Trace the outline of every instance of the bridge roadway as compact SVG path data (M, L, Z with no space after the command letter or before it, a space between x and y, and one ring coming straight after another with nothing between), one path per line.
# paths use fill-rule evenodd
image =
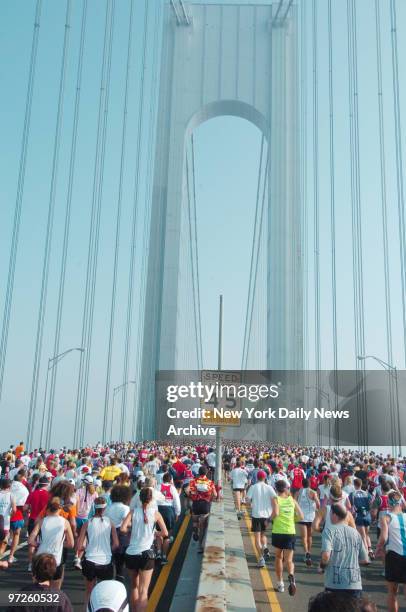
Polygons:
M201 556L197 554L197 545L191 538L191 520L188 514L182 516L177 525L175 539L169 555L169 564L155 571L151 585L148 612L193 612L199 586ZM303 561L303 550L299 542L295 555L296 559L296 578L298 590L295 597L290 597L286 591L282 595L274 591L275 578L273 558L264 570L256 567L257 557L251 532L248 511L239 523L244 551L240 551L246 558L256 610L260 612L306 612L309 598L323 589L323 577L317 573L316 567L307 568ZM376 560L369 566L362 569L364 590L377 605L380 612L386 610L386 594L381 561ZM0 574L1 588L18 591L24 584L29 584L31 579L27 569L27 547L23 544L17 553L18 563ZM70 550L67 564L63 589L71 599L75 612L83 611L84 583L81 573L71 567L73 555ZM224 516L231 512L231 491L226 486ZM320 556L320 536L315 535L313 559L317 562ZM401 611L406 612L406 601L401 598ZM247 612L253 608L238 607L239 612ZM237 607L227 605L227 610L237 612ZM0 607L0 611L6 610Z

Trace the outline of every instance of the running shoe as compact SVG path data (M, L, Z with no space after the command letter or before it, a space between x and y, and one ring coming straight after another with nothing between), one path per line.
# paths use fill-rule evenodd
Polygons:
M312 561L310 553L306 553L304 560L306 565L309 567L313 566L312 565Z
M257 566L260 568L264 568L265 566L265 561L264 557L261 557L258 562Z
M294 596L296 592L297 589L294 576L293 574L289 574L288 577L289 584L288 589L289 594L290 596Z
M73 561L73 567L78 570L82 570L82 566L81 561L79 557L75 557Z
M279 593L283 593L285 591L284 582L282 581L277 583L277 589L276 589Z
M271 559L271 554L268 548L269 547L264 547L263 551L263 555L265 559L265 560L269 562Z
M10 556L8 560L9 565L10 564L14 564L18 562L18 561L14 556Z

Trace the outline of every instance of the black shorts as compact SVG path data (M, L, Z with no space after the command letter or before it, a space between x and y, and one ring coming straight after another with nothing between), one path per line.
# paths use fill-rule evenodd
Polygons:
M312 526L313 522L311 521L299 521L299 525L303 525L309 528L310 527Z
M196 500L198 501L193 501L192 506L192 514L197 515L203 515L208 514L210 513L211 503L207 501L203 500Z
M126 554L125 557L125 562L127 569L131 570L140 571L145 571L154 569L155 565L155 559L151 559L145 554L134 555L130 555Z
M272 533L272 545L276 548L283 550L295 550L295 546L296 536L292 534L276 534Z
M233 492L234 491L244 492L245 490L245 488L233 488Z
M269 524L269 519L265 518L260 518L252 517L252 520L251 531L255 533L260 532L265 532Z
M175 512L173 507L171 506L163 506L159 505L158 510L162 516L163 519L166 527L168 531L172 530L175 524ZM160 531L160 529L158 525L156 530Z
M57 567L54 576L53 575L53 580L59 580L61 579L63 574L64 564L62 563L58 566Z
M406 557L399 554L393 551L388 551L385 556L385 577L386 581L401 584L406 584Z
M83 559L82 564L82 574L88 581L92 581L96 579L101 580L112 580L114 575L113 564L111 563L104 565L100 565L86 559Z
M27 531L29 535L30 535L33 530L35 525L36 519L29 518L27 526Z

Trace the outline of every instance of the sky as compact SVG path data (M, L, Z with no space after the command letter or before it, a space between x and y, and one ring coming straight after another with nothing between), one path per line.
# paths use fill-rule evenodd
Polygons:
M196 189L204 367L216 368L218 295L224 295L224 368L240 368L261 138L260 130L242 118L218 117L200 125L195 131ZM33 96L11 317L0 411L17 416L0 433L0 447L25 438L32 379L48 207L51 197L51 182L66 7L66 1L43 0ZM119 248L116 309L109 394L123 382L123 363L133 207L137 204L135 275L129 377L137 378L142 316L143 265L147 246L147 204L150 191L153 112L157 91L157 74L153 74L154 57L159 55L159 0L148 3L144 109L141 122L140 90L145 2L135 2L122 185L122 220ZM374 2L356 0L358 27L359 129L366 352L386 359L386 345L378 123L375 20ZM60 345L60 351L80 346L94 173L106 0L89 0L79 110L76 162L73 176L72 211ZM130 0L116 0L113 36L100 224L100 243L90 363L88 410L89 433L100 428L100 414L105 401L108 339L114 253L115 223L119 187ZM2 323L18 179L35 9L35 0L4 0L0 5L0 320ZM333 43L336 229L337 233L337 303L339 368L351 368L355 366L354 344L351 230L347 40L346 11L342 0L333 0ZM55 195L55 211L49 265L49 276L39 376L34 439L38 438L44 402L47 361L53 354L74 111L83 1L72 2ZM319 150L318 179L320 210L321 361L324 368L332 367L331 243L327 17L327 2L319 0L317 19L318 120L317 131ZM389 1L380 0L382 39L384 126L385 131L390 283L392 303L393 363L404 368L402 330L397 195L389 9ZM304 0L306 29L304 71L301 80L306 104L306 197L309 217L308 254L309 368L314 367L314 246L313 223L315 184L313 140L313 62L311 1ZM72 352L58 366L53 444L69 443L72 435L80 353ZM399 58L406 55L406 3L397 1ZM403 151L405 147L406 79L400 70L400 108ZM136 190L137 142L140 146L138 196ZM129 407L134 404L135 385L128 390Z

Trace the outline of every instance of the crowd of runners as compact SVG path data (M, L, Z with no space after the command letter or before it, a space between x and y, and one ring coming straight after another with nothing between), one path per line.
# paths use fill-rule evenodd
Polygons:
M78 450L68 448L27 451L23 442L3 453L0 462L0 569L11 572L18 561L19 544L26 541L28 546L27 584L21 587L24 593L61 593L61 602L55 610L67 612L72 609L68 598L63 593L64 572L67 562L83 575L86 605L93 611L104 608L126 610L127 584L130 610L145 610L154 567L166 564L178 518L190 511L192 518L192 537L198 544L198 553L204 553L204 538L212 502L222 496L222 489L214 484L216 452L204 442L188 441L184 445L162 442L100 444ZM293 447L271 444L226 441L223 454L224 486L232 487L238 519L249 513L258 555L258 566L275 572L277 592L285 592L284 569L287 575L287 592L293 597L296 593L294 554L297 535L302 539L305 566L324 575L325 590L311 598L307 608L312 612L329 609L374 611L376 604L364 597L360 564L381 563L382 578L388 590L387 610L398 611L398 591L406 586L406 476L406 460L369 452ZM321 532L321 556L315 557L312 547L314 534Z

